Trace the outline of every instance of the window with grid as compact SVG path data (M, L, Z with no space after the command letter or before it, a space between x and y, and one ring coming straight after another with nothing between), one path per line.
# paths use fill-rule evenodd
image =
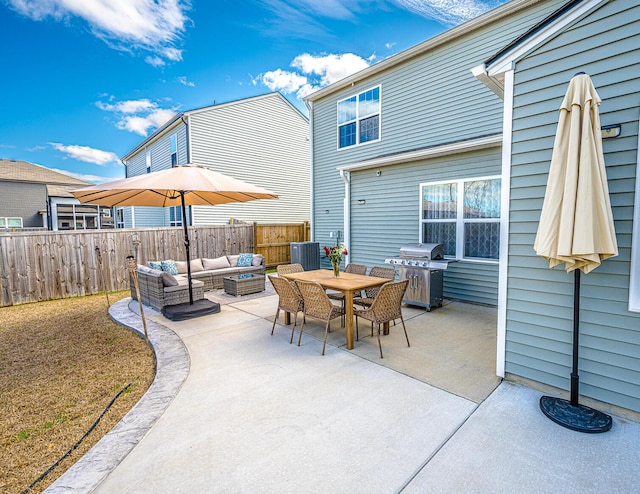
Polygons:
M345 99L338 102L337 107L338 143L338 148L343 148L365 143L380 140L380 110L381 106L380 99L380 87L378 86Z
M500 231L501 180L497 177L457 180L444 182L421 184L421 242L426 243L441 243L444 247L445 255L460 259L497 261L499 259Z
M182 206L170 206L169 211L170 221L169 226L183 226L182 217Z

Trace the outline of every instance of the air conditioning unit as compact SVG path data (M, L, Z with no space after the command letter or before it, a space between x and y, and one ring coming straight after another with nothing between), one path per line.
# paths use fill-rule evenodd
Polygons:
M320 257L319 242L291 242L290 246L291 261L292 265L298 263L302 265L305 271L320 269Z

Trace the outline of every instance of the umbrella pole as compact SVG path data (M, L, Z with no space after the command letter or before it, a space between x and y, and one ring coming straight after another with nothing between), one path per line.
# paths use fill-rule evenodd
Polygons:
M579 386L578 363L579 341L580 293L580 269L574 269L574 278L573 339L573 350L570 397L570 401L556 397L542 396L539 403L541 411L551 420L562 426L575 431L589 433L599 433L609 431L612 426L612 417L595 409L579 404Z
M188 233L186 210L185 204L184 191L180 191L182 212L182 219L184 230L184 240L186 251L187 273L188 282L189 304L193 306L193 298L192 279L190 261L190 243Z
M578 365L579 343L579 329L580 307L580 269L574 269L574 299L573 322L573 355L572 370L570 382L570 402L573 407L578 406L579 398L579 384Z

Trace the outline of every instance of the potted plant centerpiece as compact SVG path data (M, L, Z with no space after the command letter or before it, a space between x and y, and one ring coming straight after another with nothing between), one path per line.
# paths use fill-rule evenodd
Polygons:
M348 254L347 250L344 244L334 246L330 247L325 246L323 247L326 255L330 260L332 264L334 275L334 277L339 277L340 265L342 261L342 256Z

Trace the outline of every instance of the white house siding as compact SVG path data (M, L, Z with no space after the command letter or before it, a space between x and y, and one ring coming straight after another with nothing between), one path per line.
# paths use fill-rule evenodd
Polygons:
M414 243L419 240L420 198L420 184L429 181L437 181L495 175L500 175L501 159L500 151L494 149L461 154L447 157L360 171L351 173L351 262L363 263L369 266L382 265L386 257L394 257L398 255L400 247L408 243ZM497 263L482 263L461 261L452 264L444 273L444 297L497 305ZM364 205L357 204L362 199L366 201ZM379 169L382 175L375 174Z
M572 347L573 297L573 277L561 269L549 270L546 262L534 254L533 246L545 190L560 105L570 79L576 72L583 71L590 75L603 101L600 108L602 125L622 123L621 137L603 140L609 186L620 256L603 261L601 266L581 279L580 352L580 394L640 412L640 314L628 311L631 242L640 104L640 9L636 0L614 0L607 3L517 63L515 71L510 239L506 325L506 372L569 390Z
M306 118L276 92L262 96L234 102L192 112L190 116L190 134L193 163L206 165L217 171L265 188L279 194L279 199L213 206L193 207L195 224L227 223L230 218L247 221L281 223L309 221L310 215L309 126Z
M314 203L313 238L324 245L334 242L329 236L329 231L342 230L344 186L336 167L386 155L494 134L502 132L502 100L473 77L469 69L490 56L562 5L562 0L542 3L460 37L401 64L388 69L313 102L313 199ZM427 169L418 177L398 175L397 181L406 180L408 188L416 192L401 195L389 206L407 215L407 219L396 226L389 218L397 218L398 212L388 211L364 230L352 220L351 233L352 261L359 258L378 264L382 256L397 254L400 243L419 241L417 202L419 182L455 178L455 174L433 174ZM337 101L379 85L381 89L381 141L337 150ZM476 300L477 290L465 297L463 287L455 285L465 277L484 280L487 296L484 301L496 303L497 269L492 265L461 263L447 274L445 290L470 300ZM368 197L388 195L387 189L378 187L380 182L372 182ZM481 176L471 164L465 176ZM353 174L353 186L358 187L358 173ZM357 214L358 204L352 206L352 214ZM385 168L382 177L390 176ZM357 194L352 193L352 199L357 201Z

